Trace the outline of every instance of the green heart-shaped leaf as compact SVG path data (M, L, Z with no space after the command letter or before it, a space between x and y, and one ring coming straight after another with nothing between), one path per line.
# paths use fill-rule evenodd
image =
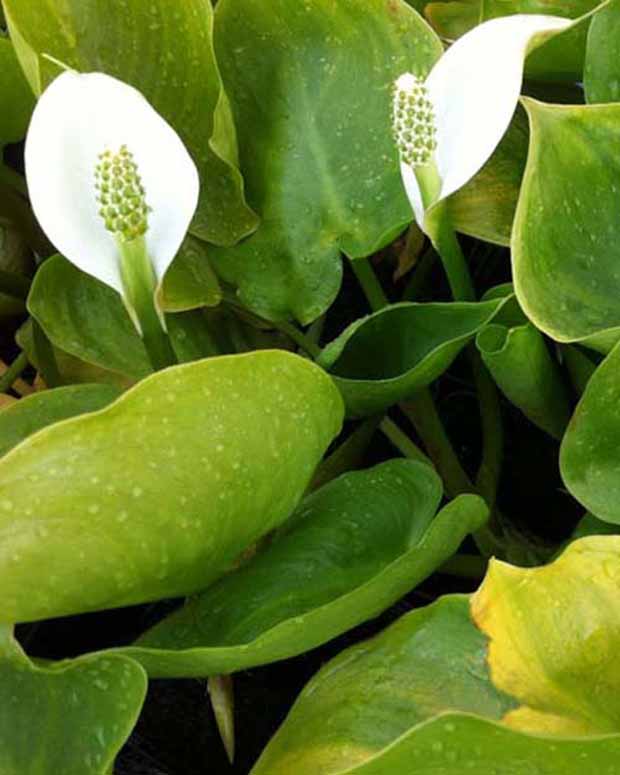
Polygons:
M616 0L611 0L605 7L598 11L592 20L588 36L585 65L583 79L587 102L592 103L620 102L620 2Z
M238 169L235 131L214 54L212 37L213 13L209 0L134 0L111 11L107 0L66 0L62 3L32 3L28 0L3 0L10 32L23 67L36 94L40 94L61 69L42 55L51 55L68 66L83 72L102 71L136 86L181 135L199 170L201 181L201 196L193 227L196 234L219 244L232 244L256 228L256 218L244 201L242 179Z
M522 308L535 325L556 340L564 342L583 342L607 352L620 336L620 272L618 268L618 243L620 232L618 209L620 158L614 150L620 141L620 105L574 106L556 106L526 100L531 127L530 151L514 226L512 247L515 289Z
M221 277L238 286L243 303L271 319L293 316L307 323L325 311L336 295L341 281L340 250L352 258L368 255L393 239L413 217L403 190L390 122L392 81L407 70L424 75L443 49L429 26L402 0L354 0L344 3L322 0L304 4L294 0L219 0L216 9L216 49L238 129L241 166L246 181L248 200L263 218L260 229L250 238L232 249L216 249L210 254Z
M45 261L36 274L28 299L28 309L55 345L63 351L89 363L133 379L138 379L152 372L152 368L142 341L129 317L120 297L114 290L81 271L63 257L56 255ZM219 289L208 265L201 262L201 253L194 253L192 248L184 247L164 280L164 308L190 308L219 301ZM182 362L213 354L213 348L201 316L190 312L167 316L168 330L176 356Z
M335 340L326 346L319 359L319 363L329 370L342 394L349 414L355 416L374 414L401 400L409 398L418 390L428 385L447 369L461 350L486 326L507 302L506 297L480 303L404 303L392 305L353 323Z
M112 385L85 384L63 387L32 394L18 401L0 412L0 457L26 438L41 429L58 421L103 408L119 396L121 391Z
M588 382L583 395L570 423L562 444L560 462L562 477L571 494L597 517L609 522L620 524L620 424L617 409L620 398L620 349L618 345L596 370Z
M200 676L227 673L300 654L379 614L429 575L455 552L467 533L478 528L486 518L487 508L478 496L461 496L433 518L441 496L441 481L428 465L409 461L390 461L367 471L345 474L306 499L300 506L282 536L235 573L230 574L147 633L135 646L122 651L140 661L152 676Z
M305 359L280 351L265 351L237 356L226 356L166 369L137 384L106 409L49 426L20 444L0 460L0 532L3 536L0 563L3 619L24 621L192 593L206 586L231 567L242 551L286 518L298 502L326 448L339 429L343 410L339 393L324 372Z
M0 150L6 144L18 142L24 138L34 105L34 99L22 72L11 41L0 36L0 104L4 107L0 113Z
M6 775L107 775L118 752L128 737L138 717L147 690L147 680L143 669L132 660L116 655L93 656L52 669L41 668L31 663L14 640L8 628L4 626L0 631L0 771Z
M590 772L615 774L620 753L620 676L616 656L620 635L617 587L620 552L620 536L586 538L572 544L560 558L548 566L526 570L493 561L484 583L469 605L467 598L452 596L406 615L373 640L351 647L323 668L304 689L288 717L252 770L253 775L317 775L397 775L408 772L424 775L461 775L465 772L574 775Z

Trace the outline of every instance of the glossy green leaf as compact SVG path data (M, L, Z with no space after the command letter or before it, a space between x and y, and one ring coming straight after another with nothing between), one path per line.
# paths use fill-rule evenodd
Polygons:
M575 345L565 345L561 347L562 359L566 366L567 371L575 391L578 396L582 395L590 379L597 367L597 363L594 359L595 353L591 350L587 352Z
M0 772L7 775L107 775L117 754L129 735L138 717L147 690L147 680L143 669L133 661L118 655L93 656L74 663L69 662L61 668L47 669L35 666L23 653L6 626L0 629Z
M441 713L456 711L472 713L498 721L513 705L510 699L496 690L489 678L486 662L486 639L470 621L468 600L464 597L447 597L428 607L407 614L374 639L349 648L325 666L305 687L283 725L269 744L253 770L251 775L307 775L364 772L360 765L378 755L408 732ZM461 772L456 761L452 770L441 742L442 775ZM409 772L413 761L422 765L426 756L409 758ZM396 775L408 770L404 768L384 771ZM442 730L446 744L450 737Z
M484 502L475 495L460 496L433 518L441 497L441 482L428 465L401 460L388 462L367 471L346 474L305 499L282 536L235 573L229 575L152 629L133 647L122 651L140 661L152 676L201 676L235 671L300 654L379 614L427 577L457 550L464 537L483 523L488 513Z
M53 423L105 407L119 396L121 391L113 385L85 384L62 387L33 394L18 401L0 412L0 456L5 454L12 448L32 434Z
M0 151L5 144L18 142L24 138L34 104L34 100L30 89L24 77L10 40L0 37L0 104L2 108L0 115Z
M167 312L181 312L207 306L209 307L219 305L222 295L218 280L209 263L205 243L190 235L185 240L177 256L165 275L162 292L162 307Z
M617 409L620 398L620 349L618 345L596 370L590 379L570 423L562 444L560 462L562 477L571 494L598 518L620 525L620 420Z
M620 0L612 0L592 18L588 36L583 80L587 102L592 103L620 102Z
M241 552L288 517L300 498L326 448L341 426L342 402L330 379L308 360L280 351L264 351L243 355L214 358L161 371L136 385L106 409L49 426L19 445L0 460L0 579L3 592L3 618L12 621L24 621L187 594L203 588L232 567Z
M63 351L56 347L52 346L52 350L60 376L60 382L67 385L76 384L110 384L125 389L131 385L133 381L117 372L110 371L86 362ZM29 362L41 373L42 366L37 349L34 342L32 318L29 318L16 332L15 339L20 348L26 352Z
M56 255L45 261L38 270L33 282L28 300L28 310L42 327L54 345L80 359L135 379L142 378L152 371L143 343L128 315L119 295L112 289L81 271L63 257Z
M542 335L531 323L511 328L502 325L492 324L483 329L476 337L476 345L492 377L505 396L527 416L531 421L556 438L561 439L571 415L569 395L556 361L552 358Z
M263 216L261 226L252 237L231 249L216 249L210 254L217 270L225 280L237 286L243 303L271 320L295 315L302 323L312 321L328 307L338 291L341 278L340 251L352 258L369 255L392 240L413 217L404 193L390 127L391 84L404 70L426 73L443 50L438 39L419 15L402 0L352 0L346 3L318 0L309 4L291 0L219 0L216 9L216 49L238 129L241 163L250 204Z
M242 179L238 169L235 131L214 54L212 37L213 15L210 3L203 0L134 0L120 4L112 13L107 0L66 0L61 3L33 3L28 0L3 0L10 31L24 70L37 94L60 72L59 67L42 56L47 54L80 71L102 71L136 86L180 134L198 167L201 179L201 197L193 228L196 234L219 244L232 244L255 229L257 219L244 201Z
M503 245L509 245L516 207L527 156L528 138L527 118L520 109L516 114L501 142L487 163L471 181L448 199L448 208L453 225L458 231L492 243Z
M428 385L447 369L461 350L471 341L482 328L490 323L505 303L506 298L479 303L404 303L392 305L353 323L336 339L325 347L318 362L329 370L344 398L348 414L358 416L374 414L401 400L409 398L418 390Z
M581 775L584 771L617 775L620 771L620 706L617 699L620 675L616 664L620 536L586 538L572 544L558 560L541 568L523 569L493 561L483 585L470 604L466 597L445 597L427 608L410 612L373 640L352 647L326 665L305 687L284 724L267 747L251 775L316 775L399 775L403 773L457 775L467 772L530 775Z
M152 368L142 341L128 315L119 295L107 286L79 270L63 257L56 255L45 261L36 274L28 300L28 309L58 348L86 362L133 379L138 379L152 372ZM164 296L169 299L166 306L192 308L196 303L214 302L219 294L215 285L210 285L210 270L207 265L198 266L200 253L189 257L182 252L176 261L177 269L171 271L172 279L164 281ZM212 344L205 325L201 328L201 316L190 312L167 316L169 334L176 354L181 362L213 354ZM199 276L201 280L190 287L191 276Z
M618 246L620 231L618 207L620 160L614 149L620 141L620 105L574 106L556 106L526 100L531 127L530 150L515 222L512 245L515 289L522 308L535 325L554 339L564 342L583 342L607 352L620 336L620 271L618 267Z

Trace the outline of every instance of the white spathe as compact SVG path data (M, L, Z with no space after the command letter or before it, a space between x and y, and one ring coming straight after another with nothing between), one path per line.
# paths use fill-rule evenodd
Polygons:
M67 71L56 78L42 94L35 108L26 138L25 153L26 176L32 208L42 228L57 250L76 266L123 294L119 263L119 251L115 236L107 230L100 214L95 185L95 171L99 154L107 150L117 152L124 144L133 155L146 193L146 201L151 209L145 239L149 256L159 284L179 249L197 206L199 190L199 178L195 165L178 135L154 109L139 91L123 82L102 73L83 74Z
M539 33L559 31L569 26L573 20L545 15L515 15L487 21L475 27L456 41L435 64L425 81L428 96L434 106L437 145L434 156L441 182L439 201L457 191L477 173L493 153L507 129L515 110L521 89L524 61L532 37ZM418 224L424 229L424 210L419 186L414 171L409 165L401 163L402 179ZM411 74L404 74L396 83L406 91L411 81Z

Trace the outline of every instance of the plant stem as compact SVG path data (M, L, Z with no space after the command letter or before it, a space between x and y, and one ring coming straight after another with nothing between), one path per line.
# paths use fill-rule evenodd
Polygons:
M440 201L427 213L426 220L427 232L437 252L440 256L448 279L453 298L457 301L475 301L475 293L468 267L457 237L450 220L446 201Z
M413 399L400 404L401 409L413 424L438 472L444 482L448 495L455 497L460 494L468 492L475 492L475 488L461 464L448 437L429 389L424 389L415 394Z
M433 464L430 458L426 456L412 440L389 418L385 417L381 422L379 428L389 440L406 458L423 462L432 466Z
M348 438L330 455L320 463L314 474L309 490L312 491L328 483L338 476L359 466L365 452L381 420L381 416L375 416L364 420Z
M468 353L479 401L482 430L482 457L476 480L476 487L481 496L485 499L491 511L491 520L489 525L492 530L497 526L494 519L495 513L494 509L503 456L504 437L500 404L497 389L477 350L472 346Z
M4 374L0 378L0 393L6 393L28 365L29 362L26 353L22 351L15 359Z
M315 358L321 353L321 348L295 326L287 321L278 321L272 324L288 336L304 351L313 358Z
M147 252L144 237L139 237L131 241L119 243L121 258L120 265L124 291L123 300L129 314L142 337L144 345L154 370L159 370L178 363L167 334L164 329L164 322L157 309L154 295L156 284L152 265Z
M351 267L367 299L372 311L377 311L389 305L387 297L374 272L370 261L366 258L357 258L350 261Z

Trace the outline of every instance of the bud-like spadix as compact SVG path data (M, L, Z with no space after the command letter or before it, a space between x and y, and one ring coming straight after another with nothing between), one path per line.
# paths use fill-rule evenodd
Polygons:
M410 73L405 73L398 78L394 85L392 118L394 135L400 158L402 162L415 168L429 163L436 147L436 130L434 110L423 81Z
M132 154L124 144L117 153L107 150L101 153L95 169L95 185L97 192L97 200L100 206L99 213L104 221L106 229L125 242L129 242L146 233L148 226L148 218L149 208L145 199L145 191Z

